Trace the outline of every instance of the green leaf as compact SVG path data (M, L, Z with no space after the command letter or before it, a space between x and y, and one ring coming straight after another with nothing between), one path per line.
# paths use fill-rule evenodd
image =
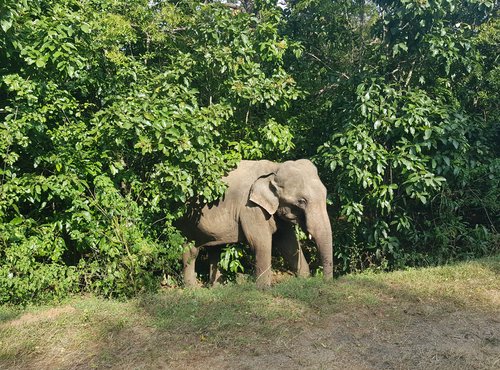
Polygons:
M44 67L46 65L46 61L44 59L40 58L36 60L36 66L40 68Z
M431 136L432 134L432 130L430 129L426 129L424 133L424 140L428 140Z
M12 219L9 223L9 224L14 226L17 225L21 224L23 222L23 218L21 217L16 217Z
M3 31L6 32L11 28L12 24L12 20L10 19L3 19L0 21L0 25Z
M87 23L82 23L80 27L83 32L85 33L89 33L91 32L90 27Z

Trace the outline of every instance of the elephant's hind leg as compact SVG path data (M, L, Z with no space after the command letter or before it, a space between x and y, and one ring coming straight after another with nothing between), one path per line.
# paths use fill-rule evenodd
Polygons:
M193 287L198 285L195 269L195 264L199 251L199 247L191 247L183 253L183 269L184 283L186 287Z

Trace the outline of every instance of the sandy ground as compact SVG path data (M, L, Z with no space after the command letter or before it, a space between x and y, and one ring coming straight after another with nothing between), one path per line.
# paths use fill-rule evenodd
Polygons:
M490 288L466 291L466 300L453 300L453 295L448 298L407 294L404 289L390 291L374 288L377 293L378 303L348 304L338 306L338 312L315 312L314 306L303 316L282 318L275 322L257 317L258 325L247 322L247 326L201 331L179 324L173 329L147 320L148 307L116 302L103 305L107 310L126 305L127 309L110 314L87 311L88 306L68 305L25 314L0 323L0 369L210 369L429 369L500 369L500 289ZM477 290L481 292L488 305L474 304ZM1 331L17 339L18 343L6 343ZM135 320L121 321L122 316L135 314ZM150 309L157 317L160 305ZM294 302L282 300L289 307Z
M186 361L186 357L176 358L165 364L155 362L150 365L154 368L192 369L372 369L500 369L500 317L478 312L467 312L461 311L434 313L432 307L419 307L401 312L396 322L382 311L368 311L337 314L327 318L327 326L323 328L314 327L303 329L295 338L285 334L285 339L272 342L257 343L253 346L242 351L222 349L202 353Z

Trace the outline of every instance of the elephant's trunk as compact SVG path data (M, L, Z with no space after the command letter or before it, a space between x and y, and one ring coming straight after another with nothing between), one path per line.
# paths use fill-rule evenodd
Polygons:
M307 230L311 235L318 247L322 263L324 278L330 280L333 276L333 261L332 234L330 221L326 209L319 211L319 217L313 217L315 218L308 217L306 221Z

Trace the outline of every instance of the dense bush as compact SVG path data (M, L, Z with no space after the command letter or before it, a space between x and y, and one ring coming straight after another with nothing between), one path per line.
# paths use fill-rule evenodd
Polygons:
M304 46L304 57L292 62L299 86L310 94L294 106L297 137L295 143L303 155L313 156L322 169L332 195L337 266L345 271L372 266L386 268L444 262L498 251L499 203L498 132L498 67L493 55L498 52L499 26L497 8L490 1L440 1L389 0L369 2L298 1L289 9L287 33Z
M261 8L258 17L217 4L201 4L195 1L170 2L141 0L113 1L13 1L3 4L1 26L2 122L0 128L1 193L0 200L0 302L22 302L63 295L76 290L91 290L107 295L128 295L157 284L158 277L176 271L183 240L172 224L193 197L207 202L221 195L225 187L219 178L243 156L262 157L276 151L283 153L291 148L291 135L278 116L299 93L293 80L283 67L282 54L291 47L277 34L281 13L273 7Z
M148 0L4 0L0 7L0 302L31 302L66 296L69 292L91 291L110 296L124 296L157 287L162 277L177 274L184 240L172 224L194 202L207 202L220 196L225 188L220 178L242 158L280 160L307 156L316 160L330 193L337 266L341 272L371 266L389 268L441 262L491 253L498 248L499 182L498 136L500 76L497 61L500 26L495 5L487 0L291 1L280 7L273 1L244 2L241 7L216 2Z

